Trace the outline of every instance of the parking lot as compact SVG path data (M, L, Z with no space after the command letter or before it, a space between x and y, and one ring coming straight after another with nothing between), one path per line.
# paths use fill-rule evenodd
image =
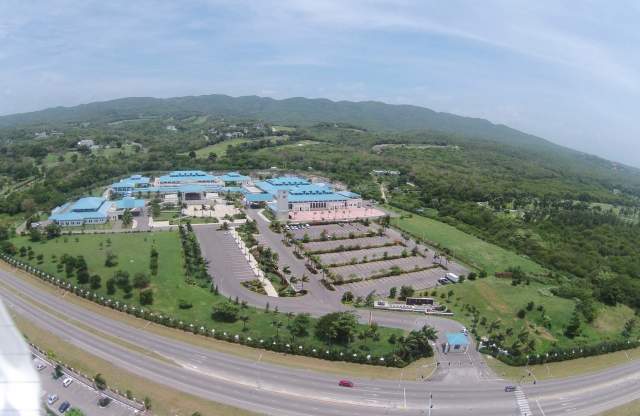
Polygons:
M345 279L349 279L354 276L359 278L366 279L372 276L386 272L394 266L402 270L407 272L422 268L431 267L434 265L430 261L420 256L410 256L410 257L372 262L360 264L349 265L330 268L331 272L341 276Z
M315 241L304 244L305 249L311 252L320 252L330 250L335 250L342 246L346 248L359 246L361 248L372 247L376 247L393 244L395 241L386 235L384 236L366 237L343 240Z
M52 393L58 397L52 405L46 404L54 414L61 415L59 408L63 402L68 401L70 405L69 409L76 408L80 410L87 416L128 416L137 414L135 409L117 401L112 401L105 407L98 406L98 399L103 395L90 386L83 384L80 380L74 379L72 383L67 387L63 386L62 382L69 375L65 375L56 380L53 377L53 367L37 358L33 364L41 363L45 363L45 368L39 371L42 390L42 399L43 403L47 403L47 399Z
M206 238L206 241L200 241L201 245L211 259L209 266L212 276L219 281L222 279L229 279L240 282L254 279L257 277L249 265L248 261L229 231L219 231L209 227L206 232L200 232L202 229L194 227L199 238Z
M372 225L366 226L360 223L337 223L339 224L312 225L298 229L291 229L295 239L302 240L306 234L310 240L320 240L323 231L326 231L327 238L345 238L351 235L358 237L364 236L371 232L376 233L380 227L376 225Z
M436 286L439 278L443 277L446 271L440 268L435 268L416 272L412 272L394 276L385 277L380 279L368 280L342 285L335 286L337 292L341 294L348 291L352 292L356 296L366 297L370 293L375 290L376 294L387 297L392 286L399 288L403 285L411 286L418 290L431 288Z
M408 249L400 244L395 246L389 246L374 248L357 250L328 253L318 255L322 264L327 265L345 265L349 264L355 260L355 262L360 262L366 259L370 261L373 260L383 260L385 257L385 252L387 257L394 257L402 255L403 251L408 251Z

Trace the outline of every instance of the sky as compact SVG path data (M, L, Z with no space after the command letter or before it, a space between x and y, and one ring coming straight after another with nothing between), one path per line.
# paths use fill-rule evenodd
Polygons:
M1 0L0 5L0 115L130 96L166 97L203 94L256 95L283 98L296 96L329 98L335 100L376 100L394 104L412 104L461 115L486 118L579 150L640 167L640 2L623 0L612 1L507 0L503 1L361 0L108 0Z

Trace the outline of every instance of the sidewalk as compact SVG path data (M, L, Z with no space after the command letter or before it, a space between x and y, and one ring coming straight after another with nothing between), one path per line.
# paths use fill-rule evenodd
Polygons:
M253 256L247 248L244 242L238 234L234 228L230 228L230 232L233 237L244 255L250 266L252 270L256 275L258 279L261 283L266 292L267 296L274 297L279 297L278 293L273 286L270 280L265 277L264 272L260 268L257 262Z

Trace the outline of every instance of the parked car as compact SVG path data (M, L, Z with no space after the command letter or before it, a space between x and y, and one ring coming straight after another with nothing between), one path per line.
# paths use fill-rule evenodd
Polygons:
M62 383L64 387L68 387L73 381L73 379L69 377L66 377L63 381Z
M65 413L71 406L69 402L68 401L64 401L59 407L58 410L61 413Z
M505 385L504 391L507 392L513 392L517 389L516 386L511 385L507 385L506 387Z
M354 383L353 382L349 380L343 379L344 380L340 380L338 384L340 385L338 386L352 388L354 387Z
M47 402L49 405L53 405L59 398L56 394L50 394L47 398Z
M106 396L102 396L98 401L98 406L102 407L102 408L106 407L111 403L112 399Z
M450 283L451 282L447 279L443 277L444 278L439 278L438 281L441 285L446 285Z
M46 365L44 363L40 362L39 361L36 365L36 370L38 371L42 371L45 367L46 369Z

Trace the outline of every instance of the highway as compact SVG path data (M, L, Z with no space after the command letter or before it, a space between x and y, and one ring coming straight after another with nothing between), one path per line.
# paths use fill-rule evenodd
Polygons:
M640 362L633 362L595 374L523 386L523 393L504 393L505 382L476 375L472 367L460 370L465 377L456 376L457 369L442 369L443 373L450 372L454 377L442 377L438 373L431 382L354 379L355 387L351 389L337 387L338 377L330 374L297 369L251 360L154 334L104 316L65 300L60 296L44 290L9 272L0 271L0 293L7 305L37 325L56 334L71 343L126 370L181 391L210 400L261 413L277 415L427 415L428 396L433 395L432 415L524 415L522 408L531 409L527 416L574 415L591 415L640 397ZM134 350L113 341L113 337L138 347ZM152 353L144 354L139 349Z

